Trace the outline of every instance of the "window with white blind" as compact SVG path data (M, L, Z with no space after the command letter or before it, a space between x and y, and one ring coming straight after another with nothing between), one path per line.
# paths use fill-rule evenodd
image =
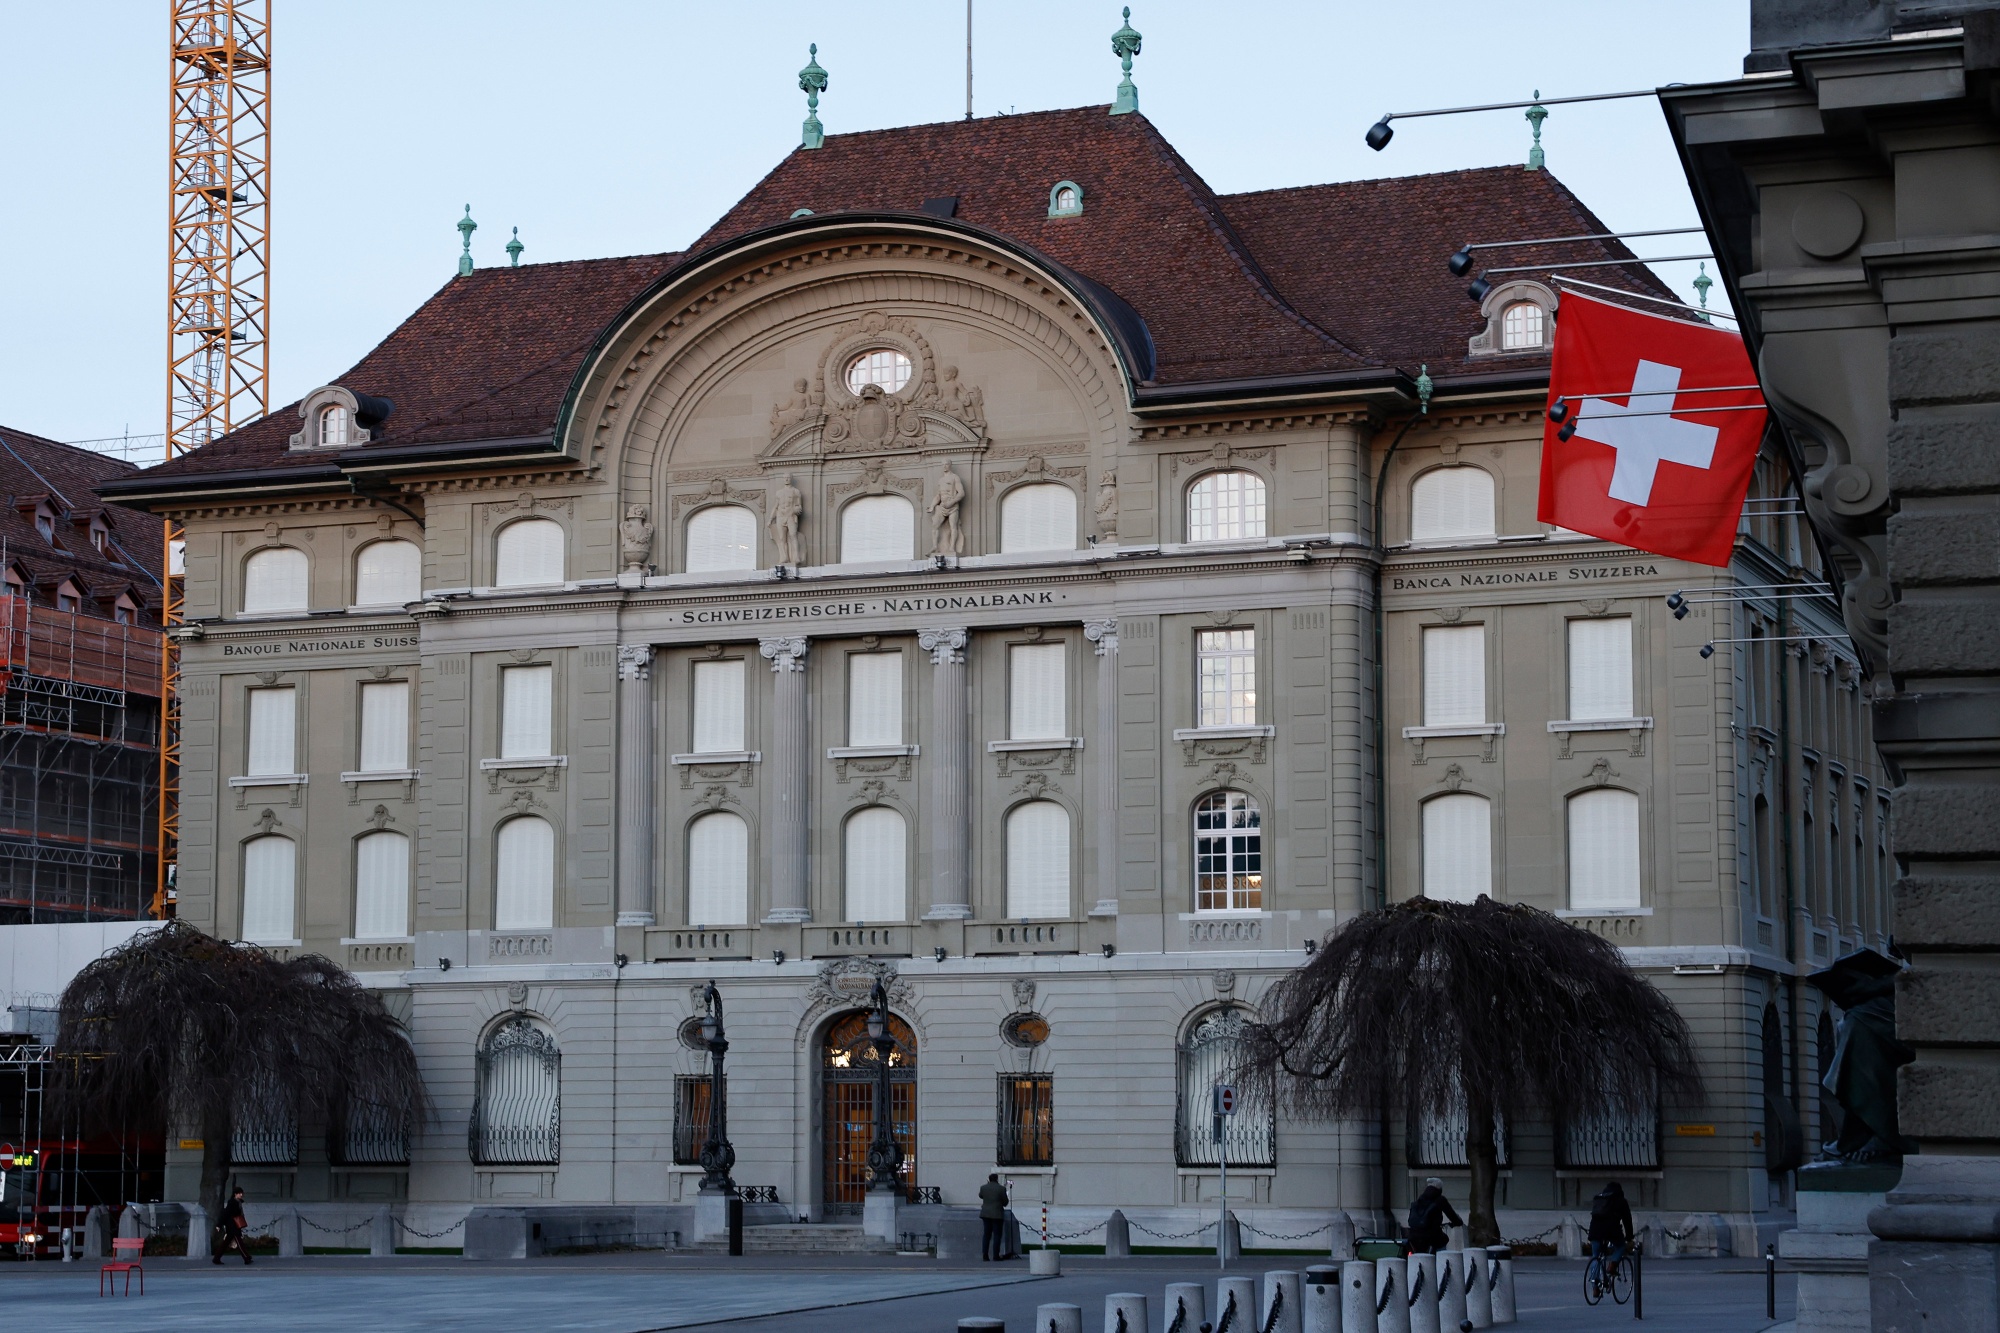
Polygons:
M249 731L246 775L254 777L292 775L298 772L296 764L296 688L286 686L251 690L248 695Z
M1412 489L1411 541L1419 542L1488 538L1495 535L1495 490L1492 475L1477 466L1452 466L1433 469L1419 476Z
M687 923L695 927L741 925L748 923L749 847L747 822L734 813L719 811L700 816L689 827L687 861L688 891Z
M390 939L409 935L409 840L404 834L384 829L364 836L356 842L354 937L361 939Z
M244 565L243 612L253 614L303 612L308 609L308 584L309 562L304 552L290 548L270 548L253 553Z
M1257 709L1255 634L1253 628L1197 632L1198 725L1204 727L1255 725Z
M268 835L249 840L243 847L243 890L241 939L255 943L283 943L295 938L296 843L282 835Z
M1492 852L1490 803L1486 797L1460 792L1439 796L1426 801L1422 808L1422 865L1423 895L1432 899L1468 903L1492 892Z
M1007 845L1006 916L1011 919L1065 918L1071 914L1071 823L1068 811L1055 802L1043 800L1024 803L1011 810L1006 820Z
M756 517L750 510L740 505L711 505L696 511L688 520L686 531L686 571L692 573L719 572L754 569L756 565Z
M1422 632L1423 676L1423 726L1430 727L1472 726L1486 724L1486 702L1484 626L1425 627Z
M544 585L562 583L565 578L565 535L561 524L549 519L515 520L502 528L497 539L494 585L500 587Z
M1075 494L1069 487L1054 483L1036 483L1016 487L1006 493L1001 506L1001 553L1073 549L1076 544L1077 503Z
M410 766L410 683L402 681L363 683L360 690L361 725L358 770L364 772L408 771Z
M915 509L908 500L898 495L866 496L851 502L841 511L840 560L844 563L857 563L913 560L915 545Z
M1211 472L1198 479L1189 489L1187 504L1187 541L1199 542L1256 539L1266 536L1266 488L1263 479L1249 471Z
M1569 907L1577 911L1630 911L1641 907L1638 798L1633 793L1601 787L1569 798L1568 805L1569 874Z
M1067 737L1066 706L1066 644L1013 645L1009 651L1010 696L1009 711L1009 738L1015 740L1035 740Z
M501 672L502 716L500 759L541 757L553 754L552 717L553 668L550 664L502 668Z
M421 551L415 543L403 540L372 541L356 554L356 583L354 605L359 606L400 606L419 599L421 595Z
M1632 619L1627 617L1599 619L1573 619L1568 622L1569 689L1568 718L1572 720L1624 719L1633 717Z
M886 806L873 806L859 810L847 820L844 833L844 919L856 923L904 921L908 914L907 882L906 823L900 812Z
M555 842L553 826L537 816L520 816L501 824L496 840L495 897L494 930L545 930L552 927L555 877Z
M695 662L693 672L693 725L692 746L695 753L741 753L745 748L745 663L743 659Z
M856 653L848 655L848 743L850 747L899 745L903 743L903 723L902 652Z

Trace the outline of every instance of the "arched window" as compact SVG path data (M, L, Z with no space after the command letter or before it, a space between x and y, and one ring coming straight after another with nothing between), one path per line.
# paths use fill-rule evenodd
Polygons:
M1436 468L1419 476L1412 489L1411 541L1420 542L1488 538L1495 534L1495 496L1492 476L1483 469L1469 465Z
M847 819L844 841L845 901L843 916L848 922L902 922L908 918L906 824L902 815L888 806L867 806Z
M1545 311L1538 303L1523 300L1510 304L1504 309L1501 320L1502 348L1507 351L1540 349L1544 344Z
M354 936L360 939L394 939L409 935L409 839L402 833L384 830L365 835L356 842Z
M1040 800L1017 805L1009 814L1006 821L1007 843L1006 917L1014 919L1067 918L1071 913L1071 823L1068 811L1054 801Z
M421 551L415 543L405 540L377 540L361 548L356 557L355 606L400 606L419 599L421 595Z
M495 901L494 929L500 931L549 929L553 925L555 852L554 830L548 822L536 816L520 816L501 825L496 840Z
M1266 488L1262 479L1253 473L1239 471L1210 472L1197 480L1188 492L1187 513L1187 541L1198 542L1254 539L1266 536Z
M1635 794L1608 787L1579 793L1568 800L1569 880L1569 906L1574 911L1634 910L1640 907L1639 802Z
M550 519L526 519L513 522L501 529L496 545L495 587L531 586L561 583L565 580L564 531L560 524Z
M1259 910L1262 906L1261 813L1255 800L1242 791L1221 791L1203 796L1194 809L1195 911Z
M907 354L892 348L875 348L861 353L850 359L845 374L846 387L858 396L864 387L871 385L879 386L886 395L896 393L907 385L912 375L913 363Z
M1426 801L1422 808L1422 863L1423 895L1431 899L1469 903L1492 892L1490 802L1483 796L1461 792L1439 796Z
M1056 218L1080 216L1083 211L1083 193L1080 186L1069 180L1062 180L1051 188L1047 217Z
M744 925L748 920L749 848L747 823L735 813L720 811L700 816L689 825L687 853L687 923L694 926Z
M686 528L686 572L697 573L747 570L756 568L756 523L754 513L741 505L711 505L698 510L689 518Z
M279 547L254 552L245 563L243 611L249 613L303 612L308 609L308 558L302 550Z
M335 404L321 409L318 415L318 429L317 444L322 447L344 447L349 442L351 415L348 408L343 405Z
M1077 503L1075 494L1069 487L1054 483L1036 483L1013 488L1003 499L1001 511L1001 552L1006 553L1069 549L1075 548Z
M848 563L912 560L914 555L915 512L911 502L899 496L866 496L848 504L841 513L841 562Z
M1275 1167L1275 1107L1269 1084L1249 1076L1244 1067L1251 1053L1251 1013L1233 1006L1209 1012L1193 1024L1181 1042L1177 1056L1177 1102L1176 1135L1177 1164L1185 1168L1216 1164L1225 1148L1230 1166ZM1216 1144L1213 1134L1213 1088L1224 1083L1236 1087L1237 1113L1224 1119L1225 1143Z
M254 838L243 845L242 939L255 943L283 944L295 938L296 845L290 838L274 834Z
M523 1015L506 1019L482 1044L477 1055L477 1089L470 1129L470 1154L476 1164L556 1164L559 1160L561 1055L554 1036Z

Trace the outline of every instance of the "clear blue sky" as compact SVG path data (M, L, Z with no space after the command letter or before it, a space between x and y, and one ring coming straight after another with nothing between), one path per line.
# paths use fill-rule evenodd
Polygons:
M689 3L672 0L274 0L273 408L348 368L454 272L461 207L472 204L479 264L505 263L502 246L517 225L530 262L682 248L796 144L804 108L795 77L813 40L832 79L820 111L829 134L960 117L964 113L964 1ZM1381 112L1734 77L1747 44L1747 0L1537 0L1533 3L1139 0L1131 20L1145 37L1135 72L1143 110L1221 192L1523 161L1530 135L1518 112L1403 122L1386 153L1368 152L1361 135ZM163 430L168 0L67 0L60 5L8 6L9 48L47 57L12 61L1 133L10 202L0 213L6 319L0 321L0 423L67 440ZM1119 75L1109 44L1121 6L1068 0L975 0L977 114L1108 103ZM1611 225L1629 229L1689 225L1697 219L1654 100L1556 107L1544 131L1549 166ZM1699 237L1661 238L1655 255L1704 249ZM1694 264L1660 270L1684 291Z

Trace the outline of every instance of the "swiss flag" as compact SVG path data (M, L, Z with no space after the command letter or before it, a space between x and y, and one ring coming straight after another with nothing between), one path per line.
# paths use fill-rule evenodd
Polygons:
M1561 300L1552 365L1550 421L1545 425L1538 515L1541 520L1652 553L1714 566L1727 565L1765 424L1763 401L1740 335L1686 320L1650 314L1567 291Z

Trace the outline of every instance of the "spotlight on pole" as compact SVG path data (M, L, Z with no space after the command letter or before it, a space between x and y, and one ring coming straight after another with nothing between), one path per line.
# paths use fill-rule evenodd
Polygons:
M1700 656L1704 659L1712 657L1714 650L1714 643L1704 644L1700 651Z
M1666 597L1666 603L1677 620L1685 619L1689 611L1685 598L1681 593L1677 592Z
M1454 277L1463 277L1471 269L1473 262L1473 257L1470 244L1468 243L1451 255L1448 261L1449 270Z
M1473 281L1466 289L1467 296L1476 303L1483 301L1492 289L1492 284L1486 277L1482 276Z
M1549 420L1558 424L1562 423L1569 414L1570 408L1565 399L1558 397L1547 410L1547 415Z
M1393 137L1394 132L1389 123L1391 116L1386 114L1367 131L1365 138L1368 147L1375 151L1382 151Z
M1578 420L1572 419L1562 425L1557 433L1557 438L1565 442L1572 438L1576 432L1578 424Z

